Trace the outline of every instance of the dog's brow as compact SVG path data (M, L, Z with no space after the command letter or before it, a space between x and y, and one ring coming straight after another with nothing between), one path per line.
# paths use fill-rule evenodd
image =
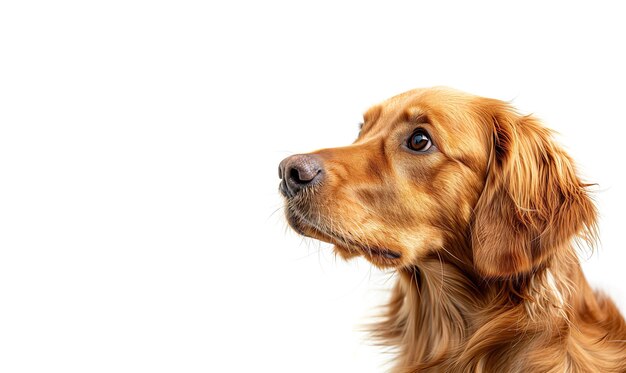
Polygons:
M422 110L418 108L412 107L413 108L409 108L404 111L404 117L403 119L408 122L415 123L423 123L427 122L428 123L430 122L428 117L426 113Z

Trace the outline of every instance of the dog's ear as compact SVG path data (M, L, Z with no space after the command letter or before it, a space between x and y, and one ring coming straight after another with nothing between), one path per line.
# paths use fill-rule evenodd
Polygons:
M506 103L495 100L485 100L481 114L493 137L493 141L485 186L475 208L471 229L471 237L474 265L481 274L490 277L503 277L531 271L561 250L567 250L573 237L577 235L593 242L596 229L596 209L585 188L589 185L583 184L577 176L571 158L551 139L551 132L531 116L520 116Z

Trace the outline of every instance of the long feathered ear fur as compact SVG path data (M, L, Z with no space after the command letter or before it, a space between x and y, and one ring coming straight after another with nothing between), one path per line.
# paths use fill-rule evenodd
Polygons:
M486 99L482 106L481 116L488 118L487 125L493 133L493 143L485 186L481 196L475 208L471 231L474 265L480 273L488 277L504 277L532 271L561 250L569 250L569 243L576 234L585 239L594 240L596 223L596 209L586 190L587 185L583 184L576 174L572 160L552 139L551 132L532 116L521 116L507 104L501 101Z

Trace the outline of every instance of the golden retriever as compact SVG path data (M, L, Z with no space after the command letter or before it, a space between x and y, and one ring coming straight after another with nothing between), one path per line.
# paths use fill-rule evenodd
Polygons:
M398 278L382 321L372 327L374 336L397 351L393 372L626 372L626 323L611 300L591 289L582 272L575 248L576 239L594 243L596 231L596 210L584 183L580 181L571 158L551 139L551 132L532 116L518 114L508 103L444 88L417 89L396 96L366 111L359 135L352 145L288 157L278 166L288 223L300 234L334 244L334 250L345 259L362 255L376 266L397 270Z

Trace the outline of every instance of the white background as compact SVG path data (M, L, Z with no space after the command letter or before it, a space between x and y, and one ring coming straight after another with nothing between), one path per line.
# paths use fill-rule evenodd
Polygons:
M333 258L327 246L301 239L286 229L277 192L277 164L289 154L351 143L362 112L376 102L414 87L444 85L513 102L522 112L533 112L562 134L559 138L577 161L586 180L600 184L595 195L602 215L600 249L584 266L591 283L606 290L626 311L624 215L626 210L626 187L624 143L626 88L623 8L619 3L521 2L514 6L500 3L394 2L368 3L250 1L246 2L128 1L3 1L0 6L0 372L380 372L389 356L368 344L367 336L359 331L384 300L393 278L358 260L347 264Z

